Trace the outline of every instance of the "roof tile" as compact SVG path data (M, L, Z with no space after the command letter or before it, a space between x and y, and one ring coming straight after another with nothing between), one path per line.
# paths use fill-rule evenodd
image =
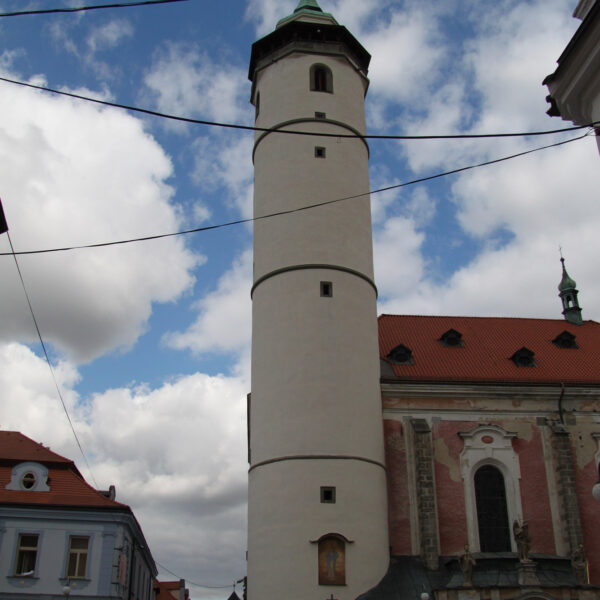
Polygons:
M9 431L0 431L0 504L17 504L55 506L78 508L94 508L130 511L128 506L110 499L88 484L83 478L72 461L55 453L20 433ZM48 483L50 491L7 490L6 486L11 480L12 466L21 462L39 462L48 468Z
M412 350L413 364L391 364L396 377L413 380L537 383L571 383L600 385L600 324L593 321L587 321L578 326L562 320L488 317L456 317L434 316L382 315L378 318L379 330L380 357L385 360L389 352L401 343ZM535 367L518 367L511 359L515 352L525 346L535 353ZM575 335L578 348L560 348L551 342L565 329ZM462 347L448 347L439 341L442 334L452 328L462 334Z

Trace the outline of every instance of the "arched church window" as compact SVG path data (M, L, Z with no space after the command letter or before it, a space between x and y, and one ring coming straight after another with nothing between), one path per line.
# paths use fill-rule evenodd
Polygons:
M260 93L259 91L256 95L255 108L255 120L257 119L260 113Z
M321 64L314 64L310 70L310 87L311 91L324 92L333 93L333 76L330 68Z
M491 465L484 465L475 472L474 481L479 534L480 552L511 552L511 543L504 477L499 469Z
M319 585L346 585L345 549L345 539L340 535L330 534L321 538L318 542L318 561Z

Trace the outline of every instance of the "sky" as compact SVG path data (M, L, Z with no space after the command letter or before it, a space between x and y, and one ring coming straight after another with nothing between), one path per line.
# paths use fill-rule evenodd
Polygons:
M89 482L103 490L114 483L119 501L130 504L140 522L163 579L186 578L194 600L227 600L234 582L245 575L247 475L245 398L250 389L252 227L243 224L204 232L118 246L18 256L18 263L62 394L88 462L81 456L41 349L6 234L0 238L0 429L19 431L74 460ZM559 246L578 285L584 319L600 319L600 283L596 264L600 249L600 158L594 138L588 138L497 164L372 196L374 254L380 313L562 318L557 286L561 278ZM104 106L0 81L0 194L16 252L114 241L168 233L252 217L252 133L180 122ZM372 55L366 110L369 134L396 135L517 132L556 129L570 124L545 115L547 89L541 85L580 22L571 17L577 0L320 0L321 7L349 29ZM297 0L191 0L174 4L60 14L0 18L0 76L94 98L202 120L253 125L247 74L251 44L296 7ZM578 132L541 137L465 140L371 141L371 190L378 189L576 137ZM86 0L0 0L0 11L83 6Z

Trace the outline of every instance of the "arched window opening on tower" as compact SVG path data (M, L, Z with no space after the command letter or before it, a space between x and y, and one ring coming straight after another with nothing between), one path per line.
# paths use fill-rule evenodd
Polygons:
M310 87L311 91L333 93L333 77L331 69L325 65L321 64L314 64L310 70Z
M499 469L491 465L484 465L475 472L474 480L480 547L480 552L511 552L511 542L504 477Z
M259 91L256 95L255 108L255 120L257 119L260 113L260 93Z

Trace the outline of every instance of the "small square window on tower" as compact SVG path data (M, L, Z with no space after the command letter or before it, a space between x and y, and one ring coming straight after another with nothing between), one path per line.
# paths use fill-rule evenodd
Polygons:
M333 295L333 289L332 282L329 282L323 281L321 282L320 283L320 296L323 297L332 297Z
M326 119L326 113L324 112L315 112L315 118L318 119Z
M336 503L336 488L334 487L322 486L320 489L320 499L321 503L332 503L330 504Z
M326 158L326 148L324 147L317 147L319 146L315 147L315 157L318 158Z

